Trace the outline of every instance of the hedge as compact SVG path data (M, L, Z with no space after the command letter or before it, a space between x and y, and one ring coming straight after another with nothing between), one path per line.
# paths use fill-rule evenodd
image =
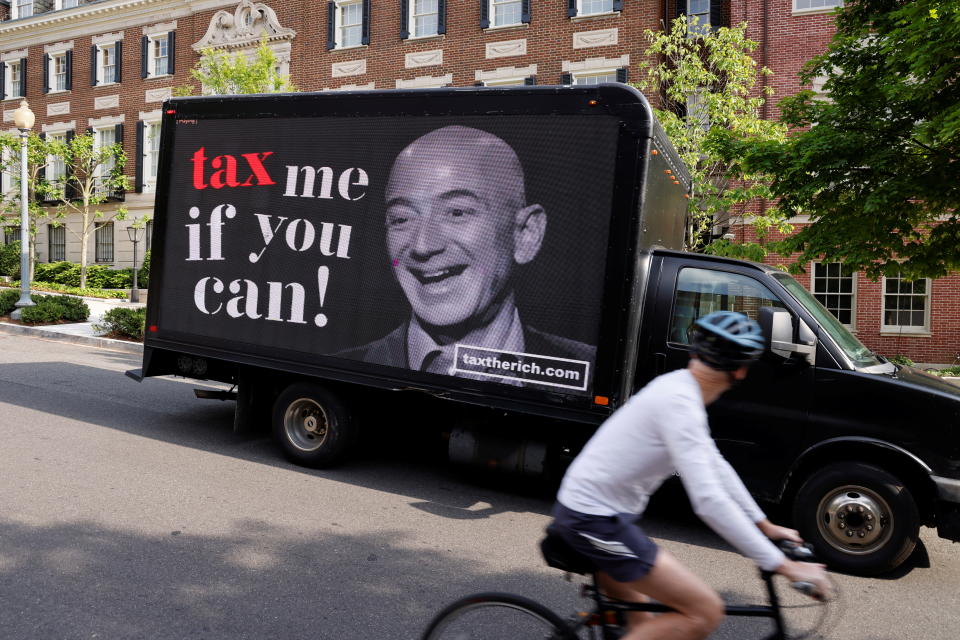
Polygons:
M80 299L75 297L59 295L55 296L30 295L35 304L31 307L23 307L21 314L21 321L26 324L48 324L62 321L75 322L85 322L89 316L90 311L88 306ZM19 292L12 290L0 291L0 315L7 315L14 310L16 301L19 300Z
M0 276L10 276L15 278L19 278L21 258L20 253L20 242L16 241L4 245L0 245Z
M105 289L130 289L133 284L133 268L113 269L95 264L87 266L87 287ZM80 287L80 264L63 261L51 263L36 263L34 270L34 280L74 287ZM138 288L147 288L149 284L149 265L150 255L148 251L144 259L144 263L138 271Z
M101 323L94 326L96 331L105 331L122 335L139 340L143 340L145 331L146 308L142 307L131 308L127 307L116 307L106 312Z

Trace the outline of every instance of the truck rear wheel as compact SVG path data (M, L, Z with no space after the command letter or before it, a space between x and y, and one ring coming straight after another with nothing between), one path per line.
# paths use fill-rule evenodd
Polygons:
M344 406L334 394L321 386L305 383L297 383L291 385L280 394L274 405L272 419L274 437L287 458L296 464L316 468L326 468L342 462L355 438L355 429Z
M920 522L917 506L911 492L898 478L875 466L851 461L830 465L810 476L799 490L794 505L794 522L804 539L813 544L819 557L832 568L859 575L875 575L893 570L907 559L917 544Z

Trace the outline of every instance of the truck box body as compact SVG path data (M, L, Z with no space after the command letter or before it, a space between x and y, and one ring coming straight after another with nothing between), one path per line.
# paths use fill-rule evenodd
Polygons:
M638 317L643 249L655 246L681 248L688 179L647 105L633 89L612 86L599 88L532 88L520 90L336 93L171 100L166 107L161 178L158 188L148 346L392 388L416 386L552 414L561 406L566 416L595 422L630 391L633 367L629 363ZM474 345L468 337L454 345L455 376L420 371L418 353L408 354L412 320L475 324L491 298L513 296L515 313ZM410 199L437 180L431 158L451 158L463 173L461 182L445 190L451 206L476 207L467 213L412 209L404 202L393 209L419 219L389 219L387 196ZM541 229L529 256L515 257L512 226L498 222L500 202L481 202L518 187ZM390 195L386 193L395 161L410 144L428 134L423 158L413 157ZM451 244L441 256L402 247L418 233L434 236L430 242ZM611 404L595 405L596 395L612 400ZM412 313L411 299L425 307Z
M529 473L540 472L575 452L606 417L654 376L687 365L692 323L713 310L737 310L762 322L769 345L744 382L709 407L711 430L719 448L758 498L791 506L794 523L828 563L848 571L874 574L900 565L911 555L921 525L936 526L941 537L960 541L960 388L926 373L896 366L867 349L794 279L773 267L681 251L691 181L644 98L630 86L482 88L172 99L165 102L143 369L134 378L171 374L236 384L236 426L269 424L286 457L309 466L333 465L359 440L357 424L381 423L408 434L440 422L452 460Z

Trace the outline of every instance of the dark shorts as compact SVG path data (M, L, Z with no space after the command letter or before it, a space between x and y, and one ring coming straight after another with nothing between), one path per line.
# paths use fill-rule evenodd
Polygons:
M606 573L619 582L630 582L646 576L654 565L658 550L657 546L638 525L639 516L632 514L620 514L613 516L600 516L581 513L567 508L558 502L553 508L554 528L571 547L591 561L601 571Z

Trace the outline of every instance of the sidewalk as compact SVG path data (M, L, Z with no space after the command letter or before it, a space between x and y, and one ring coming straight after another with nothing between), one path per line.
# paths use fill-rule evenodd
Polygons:
M0 322L0 333L27 335L109 349L142 354L143 347L142 343L132 342L102 337L92 326L101 322L104 314L112 308L123 307L131 308L144 307L145 303L133 303L123 299L111 299L83 297L82 299L90 309L90 315L87 322L52 325L30 326ZM33 294L46 295L61 295L56 293L41 291L32 291Z

